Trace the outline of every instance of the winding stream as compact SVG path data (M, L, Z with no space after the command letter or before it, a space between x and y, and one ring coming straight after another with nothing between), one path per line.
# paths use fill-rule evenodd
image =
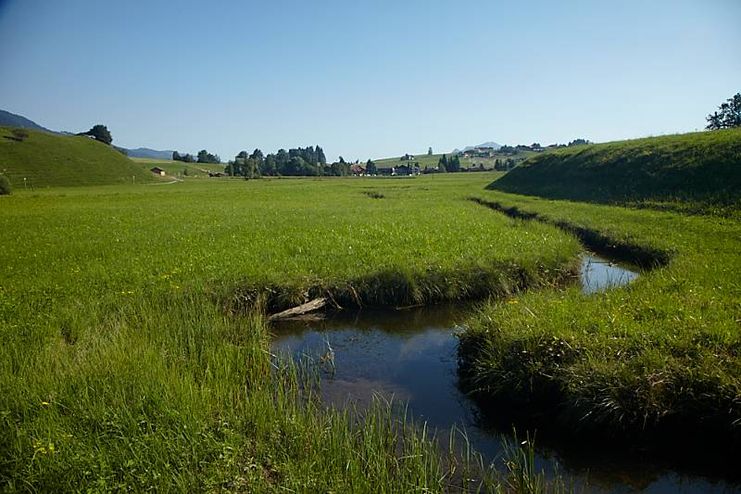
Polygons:
M494 426L489 418L484 418L476 406L458 387L457 364L457 324L465 320L472 307L436 306L405 311L363 311L356 313L341 313L322 321L281 323L274 330L273 348L277 353L317 359L331 346L335 356L335 367L324 372L321 388L322 398L326 404L343 407L351 403L361 407L368 406L376 393L408 407L408 413L418 421L425 421L445 437L453 426L464 429L472 446L490 463L502 452L503 441L511 437L511 430ZM636 454L614 455L608 446L597 452L592 448L572 448L561 439L541 441L536 434L538 449L537 466L548 472L561 471L573 476L578 486L597 492L729 492L737 490L738 486L674 470ZM583 292L589 294L630 283L638 273L591 254L582 258L581 283Z

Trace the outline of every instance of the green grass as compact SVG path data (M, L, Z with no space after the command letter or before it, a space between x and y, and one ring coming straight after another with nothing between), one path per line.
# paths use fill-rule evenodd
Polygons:
M199 163L186 163L178 161L168 160L163 160L144 158L129 158L134 162L140 165L147 172L154 167L158 167L164 170L170 176L183 178L190 177L200 178L201 177L208 177L209 172L215 173L217 172L224 173L225 165L221 164ZM187 169L187 176L184 174Z
M708 212L736 214L741 205L741 128L721 131L673 135L558 149L535 156L492 185L496 190L552 198L604 203L616 203L663 209L671 209L692 212Z
M543 222L581 231L592 231L609 244L627 246L654 255L666 266L644 272L632 285L595 295L583 295L578 288L530 292L507 302L494 300L470 321L470 329L463 335L460 350L469 385L482 399L515 402L534 410L547 410L552 423L571 429L617 434L622 431L669 430L702 435L719 446L737 444L741 437L741 338L739 327L741 312L741 222L733 219L551 200L494 192L476 194L501 209L513 208Z
M188 181L160 187L134 186L63 188L17 193L0 199L0 410L0 484L6 490L63 491L90 490L233 491L437 492L477 485L484 478L491 490L522 481L527 465L513 467L511 481L484 471L474 475L475 461L446 458L420 427L402 423L382 404L361 415L325 409L307 394L310 390L299 369L274 363L268 352L268 335L258 298L273 305L293 303L307 291L333 291L340 300L351 291L362 304L394 304L509 293L531 286L549 286L571 270L579 247L574 239L547 225L529 224L496 215L465 199L471 188L480 189L494 178L492 174L423 177L410 182L378 179L314 179L235 181ZM367 191L382 193L383 199L368 198Z
M122 184L135 182L142 183L154 181L152 174L147 172L111 147L84 136L66 136L28 130L28 137L20 142L12 138L12 129L0 126L0 173L8 177L15 191L27 188L115 184Z

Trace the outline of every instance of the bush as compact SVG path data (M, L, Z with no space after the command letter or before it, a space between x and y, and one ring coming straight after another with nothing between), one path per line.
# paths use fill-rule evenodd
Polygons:
M2 175L0 175L0 195L7 195L11 194L12 190L12 188L10 182L6 176Z

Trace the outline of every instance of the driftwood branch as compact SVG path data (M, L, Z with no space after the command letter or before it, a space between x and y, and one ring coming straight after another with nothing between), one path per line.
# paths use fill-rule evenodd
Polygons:
M292 318L306 314L317 310L323 307L327 304L328 300L327 298L322 297L310 301L306 303L278 313L270 315L268 319L270 321Z

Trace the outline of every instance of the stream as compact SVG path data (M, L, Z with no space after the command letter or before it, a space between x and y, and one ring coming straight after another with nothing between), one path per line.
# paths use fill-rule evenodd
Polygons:
M513 439L512 429L494 425L497 421L485 416L458 387L457 364L457 325L467 318L473 306L442 305L402 311L380 311L340 312L324 320L283 322L274 328L273 348L276 353L296 358L307 357L317 360L331 347L335 356L335 368L322 374L321 397L327 405L342 407L352 404L362 409L371 403L376 394L407 408L409 416L438 430L439 436L444 442L453 426L464 429L473 448L482 454L486 462L495 462L503 450L504 441ZM536 467L550 474L557 471L573 479L579 489L591 492L649 492L653 493L698 492L738 492L738 485L684 471L674 471L671 466L639 453L612 452L610 447L594 448L551 437L544 440L536 433ZM590 294L628 284L638 276L637 272L594 255L586 254L582 257L581 284L584 294Z

